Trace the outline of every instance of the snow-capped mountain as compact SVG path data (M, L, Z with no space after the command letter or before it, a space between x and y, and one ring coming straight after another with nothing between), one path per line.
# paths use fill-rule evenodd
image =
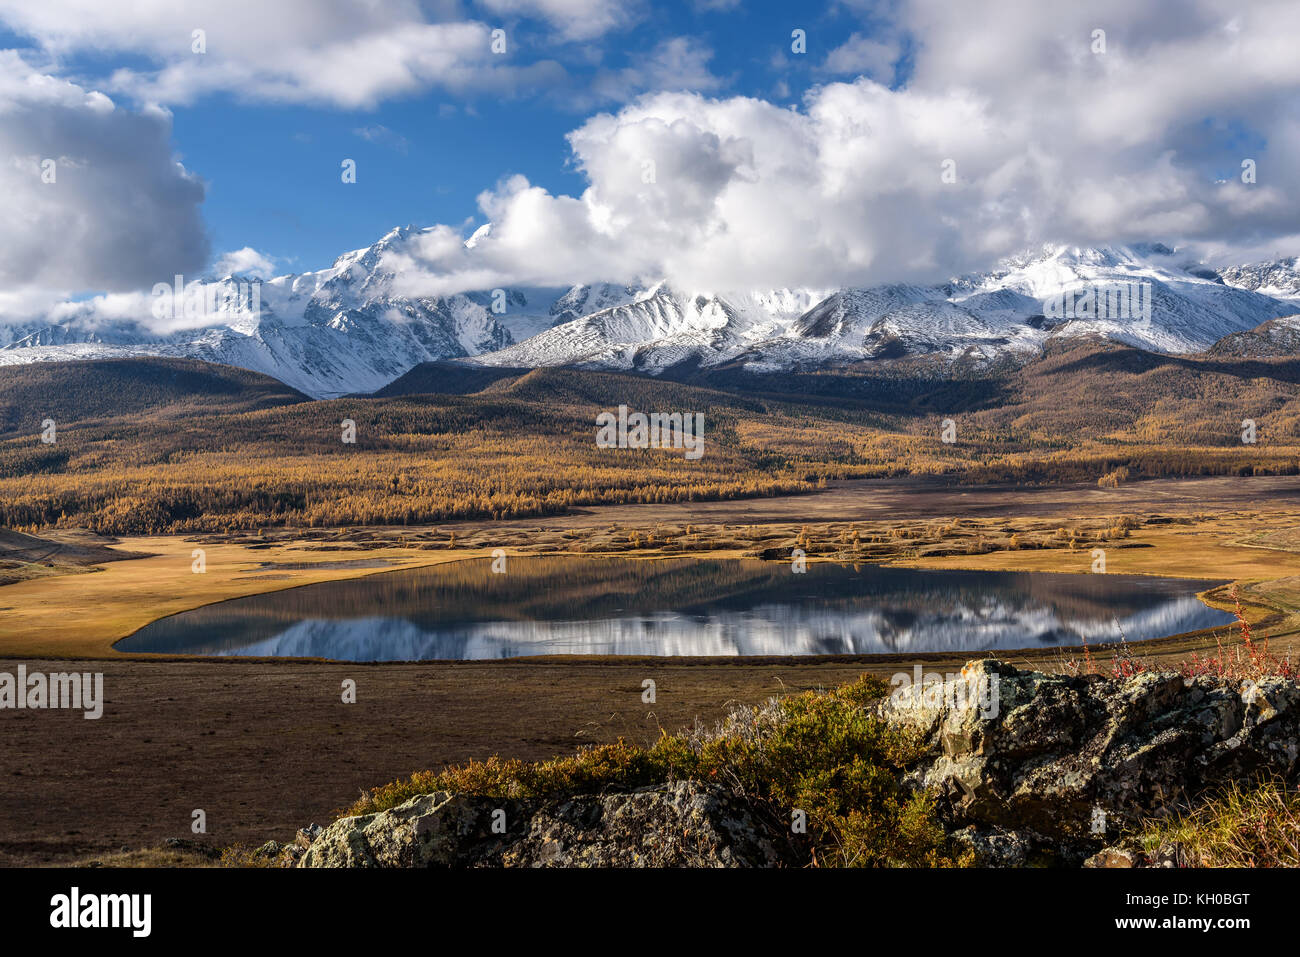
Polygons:
M658 372L687 361L704 367L736 362L754 371L833 366L922 355L944 360L1028 360L1055 339L1094 336L1158 352L1195 353L1236 334L1255 335L1242 349L1280 348L1291 339L1285 322L1258 336L1262 325L1300 312L1300 267L1297 259L1211 270L1160 244L1093 248L1051 246L1004 261L996 269L931 285L886 284L867 288L710 291L678 289L665 282L644 286L605 283L564 288L516 288L431 297L399 296L396 269L423 231L403 226L371 246L340 256L329 269L282 276L259 283L232 275L201 284L209 303L194 317L183 312L178 295L175 317L160 323L146 295L133 306L67 303L49 321L0 325L0 363L141 355L183 356L259 370L316 397L376 390L422 362L452 359L487 365L523 367L570 365ZM471 252L491 234L483 225L464 244Z
M45 360L160 355L189 357L261 371L316 397L376 390L421 362L468 356L499 349L556 322L550 311L557 291L507 290L498 303L491 292L425 298L393 296L389 254L400 251L420 230L407 227L395 229L371 246L342 255L328 269L278 277L258 283L240 275L202 281L199 288L207 300L189 316L186 306L202 297L188 288L175 297L174 314L160 322L153 312L157 297L138 297L137 314L106 320L93 301L71 307L71 314L54 322L1 327L0 364ZM159 325L176 328L160 334Z
M1227 285L1267 295L1283 298L1300 298L1300 256L1243 266L1234 266L1219 270L1217 274Z
M475 358L476 363L528 367L571 364L658 371L692 358L706 364L733 358L737 353L784 336L798 318L827 295L807 290L784 290L721 295L710 293L683 294L662 283L638 293L628 290L628 300L563 323L511 347Z
M686 361L707 365L738 361L755 372L921 355L981 360L1033 357L1052 339L1097 336L1154 351L1177 353L1202 351L1226 336L1297 311L1300 289L1289 300L1229 284L1216 273L1180 261L1168 246L1104 247L1100 248L1052 247L1006 262L992 272L961 277L933 286L895 284L833 291L785 290L770 292L684 293L661 284L627 302L560 324L526 341L474 359L478 363L513 366L580 365L655 371ZM1279 293L1286 291L1275 271L1259 267Z

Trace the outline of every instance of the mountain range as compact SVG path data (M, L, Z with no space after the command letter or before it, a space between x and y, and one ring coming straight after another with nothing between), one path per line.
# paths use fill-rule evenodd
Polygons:
M260 282L245 276L208 277L200 283L210 306L196 318L159 322L145 297L133 308L107 310L98 300L65 304L54 319L0 325L0 365L56 360L150 356L188 357L265 373L315 398L376 391L422 363L521 368L564 366L659 373L677 367L738 367L754 373L864 366L917 356L940 363L1017 364L1037 358L1052 342L1093 336L1168 355L1210 351L1251 356L1294 353L1300 344L1300 259L1210 269L1161 243L1088 248L1052 245L1000 263L997 268L931 285L889 284L862 288L711 291L679 289L667 282L494 290L428 297L397 294L400 264L423 230L409 226L393 230L373 245L341 256L327 269L282 276ZM1117 289L1122 295L1123 313L1106 297ZM480 229L466 244L472 249L486 230Z

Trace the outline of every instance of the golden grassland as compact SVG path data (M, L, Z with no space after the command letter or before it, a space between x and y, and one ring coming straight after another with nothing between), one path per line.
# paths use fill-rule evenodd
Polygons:
M276 569L272 575L255 573L264 562L303 563L303 551L292 545L256 549L243 545L204 544L206 570L201 574L192 571L194 541L178 536L140 536L121 540L123 550L150 552L150 557L103 564L92 572L68 576L42 577L5 586L0 592L0 655L19 657L100 657L112 653L112 643L161 617L232 598L302 585L359 577L381 571L458 561L491 554L481 549L431 552L392 548L377 548L366 557L387 564L369 568L331 566L331 562L355 560L356 552L313 552L307 567Z
M114 657L113 643L157 618L230 598L397 569L488 558L496 547L512 554L638 557L746 557L788 562L795 547L804 551L809 561L879 562L917 567L1092 573L1095 549L1105 550L1106 572L1237 581L1245 611L1285 651L1300 635L1300 512L1284 509L1221 513L1072 518L1049 516L804 523L704 524L594 522L540 527L470 524L448 527L290 530L268 530L263 534L122 537L115 548L151 556L107 563L86 574L30 579L0 588L0 653L13 656ZM1154 654L1172 654L1215 641L1203 635L1152 648ZM205 550L206 572L196 575L191 569L193 549ZM1211 604L1231 610L1225 588L1204 596ZM1013 660L1026 661L1042 656L1018 651Z
M854 398L852 377L801 379L779 394L754 394L618 374L541 368L470 395L414 395L312 402L267 378L191 361L56 364L0 372L0 527L32 532L80 529L121 537L119 549L153 554L70 576L56 563L1 567L0 636L6 654L109 655L111 643L159 616L244 594L354 576L362 570L327 566L255 572L261 560L328 562L365 555L408 567L486 554L493 547L548 553L666 555L734 554L782 561L796 545L812 560L910 563L954 567L1088 572L1096 547L1107 551L1107 571L1240 579L1245 597L1282 615L1288 591L1274 582L1300 572L1288 538L1295 517L1284 509L1155 515L1159 502L1123 497L1136 480L1159 476L1300 475L1300 362L1159 357L1120 347L1080 346L1004 376L968 380L860 378L872 399ZM1072 512L1016 518L1014 497L991 518L897 519L865 499L851 513L871 521L819 521L818 491L846 479L889 478L1030 486L1082 481L1127 503L1123 512L1102 518ZM620 404L644 411L704 413L706 454L690 461L677 449L599 449L594 442L595 414ZM762 524L690 523L720 502L757 498L783 503ZM60 417L57 443L41 444L38 426L46 412ZM191 550L207 548L207 574L190 573ZM1244 418L1255 421L1260 442L1243 444L1238 431ZM610 516L605 525L582 520L574 512L594 508ZM341 442L344 419L356 422L356 444ZM942 441L944 418L953 418L957 442ZM546 519L541 531L518 525L521 519ZM844 394L814 394L827 381Z
M773 398L617 374L541 369L473 395L421 395L308 402L231 385L220 396L107 412L102 391L81 386L85 401L64 400L56 444L38 441L43 405L56 404L57 382L26 390L0 430L0 526L24 530L77 527L115 535L226 531L271 526L321 528L349 525L423 525L460 519L505 519L554 515L583 506L710 501L811 492L840 479L938 476L964 483L1117 482L1162 476L1300 474L1300 374L1290 363L1194 362L1119 350L1077 350L1035 364L1002 381L901 383L891 400ZM619 404L654 412L701 412L705 418L705 455L690 461L678 450L597 448L594 416ZM1239 436L1243 419L1255 420L1260 441L1246 445ZM356 442L343 443L341 422L356 423ZM941 440L946 418L953 419L956 442ZM15 389L0 378L0 404Z

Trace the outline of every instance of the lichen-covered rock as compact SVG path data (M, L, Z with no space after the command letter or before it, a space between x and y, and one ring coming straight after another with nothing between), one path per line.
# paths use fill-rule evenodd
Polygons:
M504 834L492 834L493 811L503 810L507 822L514 805L481 797L436 792L417 796L394 808L379 813L338 819L316 837L298 862L299 867L432 867L469 866L499 856L504 847Z
M296 833L294 841L294 845L303 849L310 847L311 843L322 833L323 829L320 825L313 823L306 827L299 829Z
M917 729L925 742L926 757L908 772L908 782L938 794L942 813L952 826L1040 835L1058 845L1064 859L1078 861L1106 845L1106 835L1168 810L1178 798L1197 794L1216 784L1268 772L1291 776L1300 756L1300 688L1288 679L1265 679L1256 684L1159 672L1142 673L1126 679L1053 675L1020 670L992 659L968 663L960 676L941 683L903 687L879 705L879 712L888 722Z
M973 853L974 865L984 867L1025 867L1044 855L1040 847L1045 843L1040 836L1024 831L1008 830L996 827L984 829L971 825L952 832L951 837L956 845Z
M904 784L933 794L936 814L955 844L983 866L1173 864L1178 852L1140 853L1122 837L1145 819L1161 815L1217 785L1270 773L1292 777L1300 760L1300 685L1277 677L1250 683L1151 671L1123 679L1025 672L994 660L969 662L958 678L904 686L874 707L882 720L917 733L922 755L900 773ZM702 867L802 865L779 818L786 808L757 810L740 797L712 784L683 781L627 792L571 795L548 801L508 801L444 792L421 795L385 812L339 820L320 832L300 831L292 850L303 867L639 866Z
M1083 866L1087 868L1101 868L1105 869L1132 868L1136 866L1137 857L1133 852L1122 848L1110 847L1105 848L1084 861Z
M578 796L532 804L441 792L418 796L395 808L371 815L344 818L325 828L297 863L302 867L464 867L468 866L589 867L713 867L774 866L782 861L778 843L743 802L719 788L694 782L680 782L623 793Z

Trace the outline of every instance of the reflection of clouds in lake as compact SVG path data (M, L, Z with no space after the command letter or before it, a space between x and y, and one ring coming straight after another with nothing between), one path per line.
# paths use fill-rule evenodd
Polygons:
M1024 600L1006 602L991 600L918 610L915 605L846 611L817 605L761 604L744 611L722 610L691 616L668 612L584 621L503 621L418 625L400 618L311 619L295 623L272 637L236 647L192 648L192 653L265 656L320 657L348 660L486 659L549 654L727 656L849 654L900 652L966 652L1078 643L1082 636L1092 645L1120 638L1114 621L1060 614L1052 606ZM1190 596L1157 599L1149 606L1119 617L1119 625L1131 641L1222 625L1228 617Z
M1121 630L1133 641L1225 624L1231 617L1202 604L1194 594L1211 583L1131 576L904 569L874 566L810 565L806 574L794 575L782 564L736 559L637 560L525 557L512 560L509 575L494 575L484 561L402 570L234 599L155 621L118 644L120 651L192 654L324 657L348 660L474 659L548 654L737 656L943 652L959 653L1118 640Z

